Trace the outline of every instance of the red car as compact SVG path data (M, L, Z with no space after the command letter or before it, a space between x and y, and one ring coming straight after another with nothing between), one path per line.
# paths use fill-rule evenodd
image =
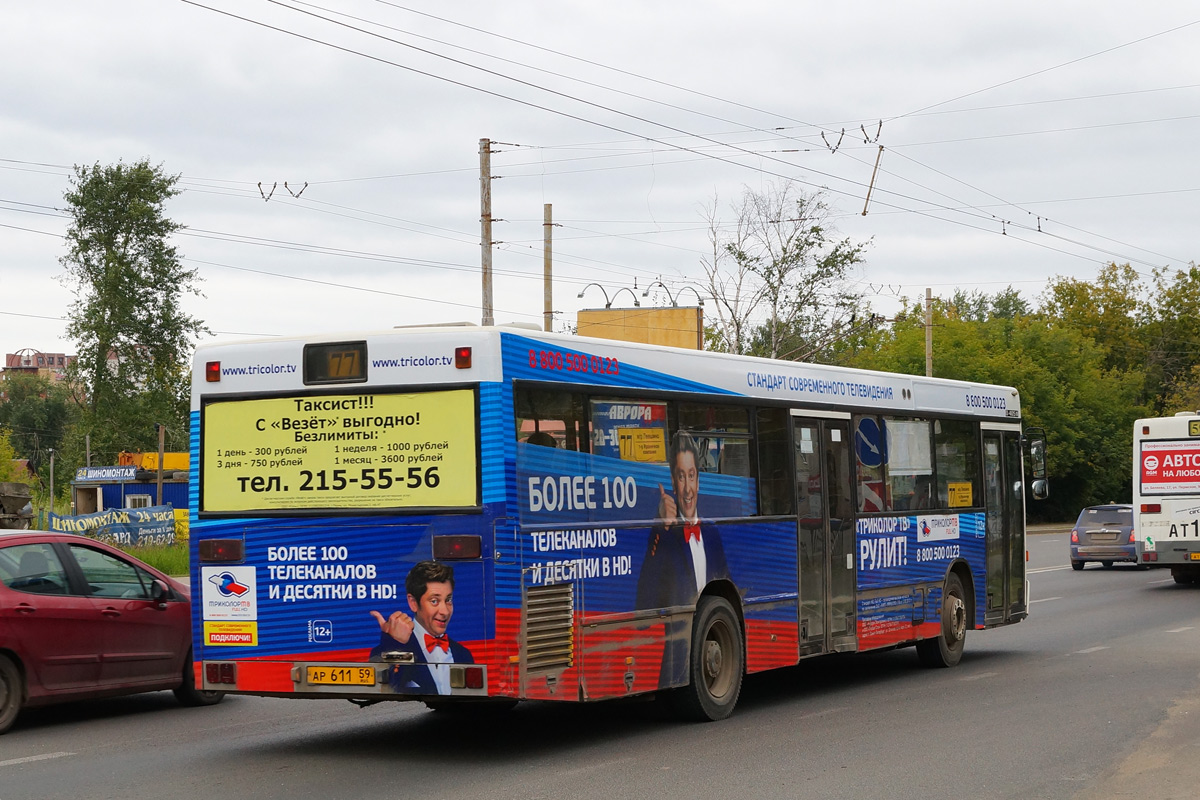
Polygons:
M171 689L183 705L210 705L219 702L224 694L196 690L192 661L190 595L188 587L115 548L87 537L41 531L0 532L0 734L9 729L22 708L67 701Z

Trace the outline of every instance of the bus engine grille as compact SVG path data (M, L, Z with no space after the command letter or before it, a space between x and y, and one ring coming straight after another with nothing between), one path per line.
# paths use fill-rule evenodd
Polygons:
M526 669L528 673L544 673L562 670L573 665L574 643L573 604L573 584L562 584L530 587L526 590L524 616Z

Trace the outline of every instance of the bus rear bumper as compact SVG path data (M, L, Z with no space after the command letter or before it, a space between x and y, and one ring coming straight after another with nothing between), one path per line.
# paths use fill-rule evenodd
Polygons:
M397 671L404 669L429 669L428 665L367 662L346 662L256 661L202 661L199 670L203 690L286 696L398 699L436 697L458 697L481 698L488 697L487 666L478 664L444 664L435 666L447 673L449 692L444 694L406 686L397 677Z

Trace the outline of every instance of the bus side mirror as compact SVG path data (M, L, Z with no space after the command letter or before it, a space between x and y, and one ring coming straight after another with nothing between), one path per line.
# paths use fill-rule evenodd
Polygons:
M1031 485L1031 492L1034 499L1039 500L1043 500L1047 498L1049 494L1048 481L1044 479L1035 479Z
M1039 428L1030 430L1027 442L1030 466L1032 477L1036 480L1043 480L1047 479L1046 454L1046 444L1044 431Z
M1030 453L1031 469L1034 479L1045 479L1046 475L1045 442L1039 439L1030 441Z

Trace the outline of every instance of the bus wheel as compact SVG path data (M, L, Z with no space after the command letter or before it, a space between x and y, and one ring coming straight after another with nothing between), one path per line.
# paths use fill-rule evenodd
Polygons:
M727 718L732 712L739 696L744 670L744 650L742 632L736 613L728 601L718 596L703 596L698 603L693 622L688 685L675 691L672 696L676 710L684 718L699 721L713 721Z
M950 573L947 578L943 588L940 634L936 638L923 640L917 643L917 653L922 664L928 667L942 668L955 666L959 663L964 649L967 626L967 607L964 599L965 595L961 581L956 574Z
M6 732L12 725L16 719L21 708L23 696L23 683L21 673L15 664L6 656L0 654L0 734Z

